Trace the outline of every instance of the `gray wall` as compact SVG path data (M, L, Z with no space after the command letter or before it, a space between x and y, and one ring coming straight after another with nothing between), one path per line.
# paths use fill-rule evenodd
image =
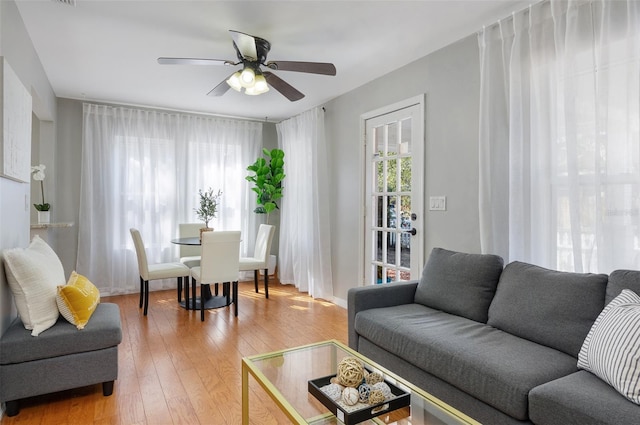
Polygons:
M0 5L0 56L4 56L21 81L32 94L34 117L33 134L36 138L31 156L32 160L40 160L42 152L48 155L55 151L53 124L56 112L55 97L25 28L21 17L14 2L10 0L1 0ZM0 177L0 250L10 248L28 246L29 240L31 209L31 184L16 182ZM11 296L4 274L0 272L0 332L4 330L15 313ZM55 186L55 175L47 176L47 185Z
M358 280L361 265L358 227L361 223L356 211L360 211L362 200L358 197L364 184L361 151L360 118L362 114L421 94L426 93L425 179L424 192L426 201L430 195L447 195L447 211L429 211L425 207L425 258L434 246L469 252L480 252L478 221L478 151L479 53L475 34L433 53L411 64L363 86L326 104L325 121L330 152L331 187L333 192L331 221L332 257L334 296L340 301L346 300L348 289L361 284Z

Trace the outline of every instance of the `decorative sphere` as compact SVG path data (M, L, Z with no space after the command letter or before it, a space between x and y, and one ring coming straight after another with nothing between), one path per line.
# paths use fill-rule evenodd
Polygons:
M368 403L370 391L371 391L371 387L368 384L364 383L359 386L358 390L359 394L359 401L363 403Z
M390 387L384 382L379 382L371 386L372 391L373 390L380 390L382 393L385 399L387 399L391 398L392 394Z
M329 397L333 400L336 401L340 399L342 395L342 391L343 387L337 384L331 383L320 388Z
M352 406L358 403L359 399L359 391L352 387L347 387L343 390L342 395L342 401L347 405Z
M376 372L373 372L368 374L365 378L367 384L372 385L373 385L379 382L383 382L384 378L383 377L380 373Z
M354 357L344 357L339 363L337 369L337 375L340 384L349 387L357 387L362 382L364 375L364 369L361 362Z
M372 389L369 396L369 404L376 404L381 403L385 401L385 398L381 390L377 390Z

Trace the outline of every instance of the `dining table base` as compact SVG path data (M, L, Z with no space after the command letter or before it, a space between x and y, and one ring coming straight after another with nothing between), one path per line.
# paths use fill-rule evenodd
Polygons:
M181 307L190 310L200 310L203 296L204 297L205 302L204 309L215 309L229 306L234 300L230 297L229 292L230 288L228 283L224 283L222 295L213 295L209 285L203 287L203 292L202 296L189 297L188 290L188 284L185 293L185 299L179 303ZM192 293L195 293L195 285L192 285Z

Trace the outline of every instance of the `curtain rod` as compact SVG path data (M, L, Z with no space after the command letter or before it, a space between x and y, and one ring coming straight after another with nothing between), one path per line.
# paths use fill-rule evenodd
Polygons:
M507 19L511 19L517 14L523 13L527 13L534 5L540 5L544 3L550 3L550 0L542 0L537 2L531 3L527 6L515 11L513 11L508 15L502 18L491 24L482 26L482 29L477 31L476 34L479 34L489 28L491 28L499 25L502 21Z
M151 106L139 104L127 103L121 103L107 102L98 100L82 98L75 98L69 97L69 99L92 103L117 107L119 106L140 108L150 110L179 113L184 113L209 117L228 119L232 119L240 121L259 122L268 122L275 123L278 121L268 121L267 116L263 119L251 118L209 113L203 112L183 110L173 109L155 106Z

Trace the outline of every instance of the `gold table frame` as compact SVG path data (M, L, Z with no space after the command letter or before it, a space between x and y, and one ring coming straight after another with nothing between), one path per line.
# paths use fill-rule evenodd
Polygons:
M365 364L384 374L385 378L390 379L408 390L411 394L411 406L418 402L425 405L443 415L453 424L468 425L480 425L480 423L393 373L336 340L329 340L273 352L244 357L242 361L242 425L249 425L249 374L253 377L286 416L295 424L309 424L330 423L326 421L334 419L339 422L331 412L317 415L306 419L289 401L261 370L260 366L262 362L296 352L308 351L323 347L331 347L335 353L342 351L347 355L357 357ZM371 423L383 424L383 422L374 418ZM411 425L418 425L419 423L412 420ZM337 357L331 360L337 364Z

